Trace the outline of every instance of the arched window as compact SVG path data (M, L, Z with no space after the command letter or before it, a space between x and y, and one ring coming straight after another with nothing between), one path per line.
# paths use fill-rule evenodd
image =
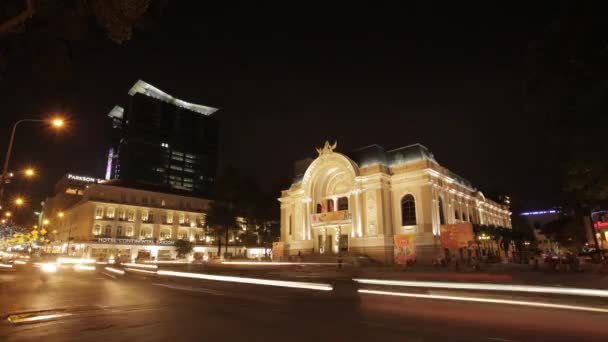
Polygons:
M441 225L445 224L445 219L443 206L443 202L441 197L439 197L438 202L439 217L440 223Z
M316 213L321 213L323 212L323 208L322 204L318 203L316 205Z
M348 198L346 197L342 197L338 199L338 210L348 210Z
M467 215L466 211L463 211L462 217L463 221L469 221L467 217Z
M408 194L403 197L401 201L402 221L402 226L415 225L416 223L416 219L415 200L412 195Z
M458 209L455 209L454 214L456 220L459 220L460 218L460 217Z

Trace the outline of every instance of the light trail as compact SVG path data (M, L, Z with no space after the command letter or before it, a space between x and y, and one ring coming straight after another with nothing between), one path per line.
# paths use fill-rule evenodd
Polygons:
M12 323L23 323L39 321L48 320L64 317L72 315L71 313L60 313L56 314L51 314L31 316L27 315L12 315L8 317L8 321Z
M496 304L501 304L547 308L556 309L561 309L585 311L604 313L608 313L608 309L584 306L564 305L539 302L521 301L496 299L476 297L450 296L441 295L421 294L372 290L362 289L358 289L359 293L380 295L393 296L417 298L445 300L462 301Z
M13 268L13 265L9 264L0 264L0 267L7 268Z
M147 260L143 262L149 264L187 264L190 262L186 261L168 260L161 261L155 260Z
M49 273L53 273L57 272L57 264L53 263L44 263L42 264L41 265L41 270L44 272Z
M561 287L537 286L497 284L471 283L458 283L440 282L418 281L384 280L378 279L352 279L362 284L412 287L429 288L455 289L464 290L483 290L492 291L515 292L541 293L552 294L584 296L599 297L608 297L608 290Z
M79 271L95 271L97 267L93 266L80 264L76 264L73 266L74 270Z
M155 270L158 269L158 266L156 265L138 264L134 263L126 263L122 264L122 265L130 267L140 268L155 269Z
M105 270L118 274L123 275L126 273L122 270L120 270L115 268L109 267L105 267Z
M19 260L15 260L14 263L17 264L23 265L27 264L27 262Z
M156 274L157 274L156 271L150 271L141 269L131 268L125 268L126 271L131 271L143 273Z
M232 282L250 284L271 286L306 289L325 291L332 291L333 287L328 284L303 282L287 281L252 278L229 276L222 276L198 273L180 272L160 270L156 274L161 275L172 276L189 278L206 280Z
M222 264L231 265L243 265L266 266L271 266L294 265L332 265L334 266L339 264L337 263L325 263L303 262L255 262L235 261L223 261ZM341 264L346 266L346 263Z
M94 263L97 261L94 259L78 258L64 257L60 257L57 259L57 263L62 264L89 264Z

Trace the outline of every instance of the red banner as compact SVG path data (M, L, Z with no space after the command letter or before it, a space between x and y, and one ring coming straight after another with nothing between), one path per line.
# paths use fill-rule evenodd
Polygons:
M394 235L394 260L395 264L400 264L404 265L411 261L412 262L416 260L415 235L411 234L412 235Z
M451 249L466 248L470 245L475 243L472 224L468 223L461 223L459 224L451 224L441 225L440 235L441 247Z

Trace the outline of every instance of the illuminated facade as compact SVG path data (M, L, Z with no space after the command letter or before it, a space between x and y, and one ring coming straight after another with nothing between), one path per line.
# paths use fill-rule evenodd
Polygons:
M54 199L64 197L65 190L72 193L72 187L63 187L58 184L56 196L46 201L54 204L43 208L43 216L49 223L44 227L49 231L58 230L52 252L59 253L68 253L73 256L83 256L105 260L119 257L126 260L143 259L169 260L178 257L173 244L178 239L189 240L195 244L194 257L215 257L217 253L216 237L206 234L205 225L205 213L209 205L209 200L190 196L185 192L160 192L149 186L139 184L135 187L122 180L112 180L101 183L92 177L93 182L86 184L77 199L65 203ZM246 248L238 243L238 232L232 232L229 237L228 253L234 256L258 257L260 252L257 248ZM226 244L223 240L221 251L225 252Z
M416 243L416 253L420 261L429 261L439 253L440 225L465 222L511 227L509 207L487 199L467 181L440 165L426 147L416 144L388 151L377 145L361 148L347 155L335 152L336 145L326 143L324 147L317 149L318 158L296 162L296 179L289 189L281 193L281 241L286 255L329 254L346 253L366 255L386 263L393 263L393 236L403 234L414 234Z
M164 185L170 188L189 191L199 195L208 195L216 174L217 163L218 123L212 115L217 109L180 100L139 79L130 90L126 107L115 106L108 115L112 120L114 131L113 144L109 150L106 174L106 179L122 179Z

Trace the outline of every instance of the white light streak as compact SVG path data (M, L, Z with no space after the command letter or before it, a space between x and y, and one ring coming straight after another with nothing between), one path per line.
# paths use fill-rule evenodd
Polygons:
M125 268L126 271L131 271L143 273L156 274L156 271L151 271L139 269L133 268Z
M239 261L223 261L222 264L233 265L247 265L268 266L291 265L338 265L338 263L325 263L303 262L257 262L251 261L253 262ZM342 264L345 265L345 263Z
M59 313L57 314L51 314L25 317L20 315L12 315L8 317L8 321L12 323L21 323L37 321L48 320L73 315L70 313Z
M88 264L95 263L95 259L77 258L63 257L61 257L56 260L60 264Z
M9 264L0 264L0 267L7 268L13 268L13 265Z
M41 270L44 272L49 273L53 273L57 272L57 265L54 263L43 263L41 266Z
M76 264L73 266L74 270L79 271L95 271L97 267L93 266L80 264Z
M161 275L181 277L199 279L217 281L221 281L241 283L261 285L295 288L315 290L325 291L329 291L333 290L332 286L328 284L303 282L287 281L274 280L254 278L249 278L229 276L222 276L198 273L181 272L158 270L157 274Z
M520 292L539 293L582 296L603 297L608 297L608 290L562 287L536 286L500 284L466 283L433 282L423 281L409 281L391 280L369 279L352 279L355 281L363 284L414 287L437 288L468 290L506 291L504 292Z
M125 263L123 264L124 266L140 268L154 269L158 269L158 266L156 265L137 264L135 264L137 263Z
M105 267L105 270L118 274L123 275L126 273L122 270L120 270L115 268L109 267Z
M185 261L169 260L162 261L154 260L147 260L143 262L149 264L186 264L189 262Z
M605 313L608 313L608 309L599 308L595 307L581 306L566 305L538 302L520 301L473 297L450 296L440 295L420 294L396 292L359 289L358 292L361 293L383 295L418 298L431 299L440 299L444 300L465 301L496 304L502 304L548 308L557 309L562 309L586 311Z
M25 265L27 262L19 260L15 260L14 263L16 264Z

